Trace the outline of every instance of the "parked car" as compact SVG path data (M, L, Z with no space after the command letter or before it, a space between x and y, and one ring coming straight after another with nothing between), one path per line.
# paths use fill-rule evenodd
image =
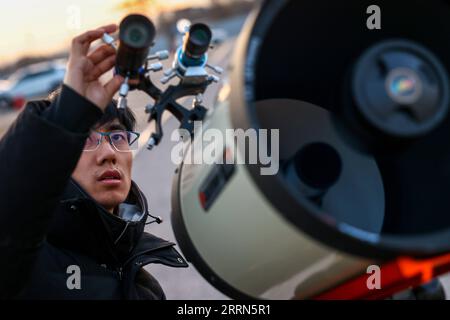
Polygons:
M63 81L65 73L65 65L62 60L56 60L56 61L40 63L35 64L19 69L15 72L6 80L0 81L0 107L6 108L10 107L19 108L24 105L26 100L41 98L45 96L58 87Z

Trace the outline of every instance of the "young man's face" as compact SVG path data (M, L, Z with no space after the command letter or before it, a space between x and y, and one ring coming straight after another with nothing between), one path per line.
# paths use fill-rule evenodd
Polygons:
M108 138L103 137L100 144L96 150L92 151L83 151L76 167L72 174L72 178L101 205L110 212L113 213L114 208L126 199L130 190L131 184L132 152L119 152L110 144ZM100 132L108 132L120 129L126 129L116 120L100 127L94 130Z

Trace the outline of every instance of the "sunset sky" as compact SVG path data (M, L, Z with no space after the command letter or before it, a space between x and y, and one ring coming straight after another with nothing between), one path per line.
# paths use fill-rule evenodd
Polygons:
M33 54L44 54L54 52L67 47L72 37L85 31L108 23L119 23L127 12L118 8L125 0L0 0L0 65L11 62L23 56ZM164 0L160 1L153 1L158 3L157 10L161 10L168 7L183 6L195 4L205 4L207 0Z

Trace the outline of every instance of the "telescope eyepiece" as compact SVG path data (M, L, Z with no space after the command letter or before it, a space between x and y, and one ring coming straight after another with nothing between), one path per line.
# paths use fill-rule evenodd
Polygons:
M201 23L192 24L187 34L184 45L184 51L189 57L194 58L198 58L204 55L208 51L212 37L212 32L210 28L205 24Z
M136 49L140 49L147 48L151 46L155 37L156 32L154 24L145 16L136 14L132 14L124 18L120 24L119 29L119 38L121 42L130 47Z
M139 70L143 65L148 55L156 34L156 30L154 24L145 16L137 14L130 14L121 21L119 28L119 38L120 42L117 54L116 67L116 72L122 76L131 79L139 78Z

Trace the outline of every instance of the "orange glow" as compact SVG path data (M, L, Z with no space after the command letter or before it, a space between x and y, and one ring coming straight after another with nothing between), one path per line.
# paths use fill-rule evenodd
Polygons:
M427 282L433 279L434 274L434 270L436 266L442 265L450 263L450 254L426 260L414 260L410 258L399 258L397 262L398 267L404 278L410 278L416 276L417 274L421 274L423 282Z
M17 1L2 1L2 13L0 21L0 65L12 62L24 56L37 55L44 55L64 50L68 47L73 37L87 30L111 23L118 23L131 10L140 12L144 14L154 14L158 12L194 5L201 5L210 1L204 0L107 0L21 0ZM141 3L141 7L123 7L123 3Z
M313 299L319 300L350 299L383 299L408 288L417 286L431 281L432 279L450 271L450 253L444 255L422 260L418 260L406 257L400 257L393 261L387 263L381 266L381 290L368 290L366 283L368 275L364 274L356 277L341 285L321 294Z

